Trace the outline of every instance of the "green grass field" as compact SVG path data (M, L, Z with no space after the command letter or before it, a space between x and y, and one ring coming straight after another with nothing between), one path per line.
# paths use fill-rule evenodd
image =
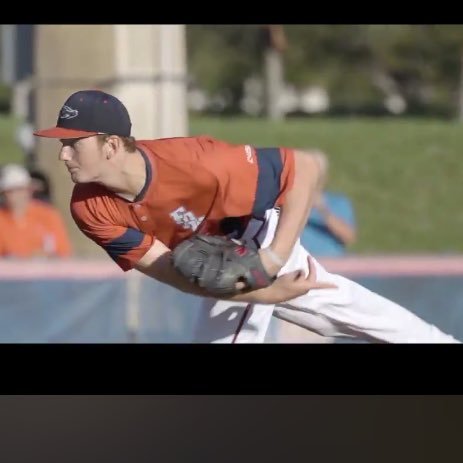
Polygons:
M456 122L414 119L290 119L283 123L274 123L263 120L249 118L229 119L207 118L191 118L189 131L193 134L207 133L234 142L252 143L263 146L280 145L294 147L318 147L328 152L331 164L328 188L348 194L353 201L357 213L359 239L350 251L364 254L375 253L452 253L463 252L463 211L459 203L463 195L463 125Z
M191 117L190 124L190 134L208 134L234 142L250 143L262 146L316 147L324 150L329 154L331 163L329 185L330 189L346 193L353 201L357 216L359 236L358 242L351 248L352 252L364 254L377 253L463 253L463 211L458 201L463 197L463 164L460 159L463 148L463 124L437 120L403 119L290 119L283 123L272 123L261 119L245 118L221 118ZM22 154L14 139L15 121L2 115L0 119L0 164L10 161L22 161Z
M7 162L24 162L22 151L15 141L15 130L17 126L17 121L10 117L6 117L5 115L0 115L0 165L1 165Z

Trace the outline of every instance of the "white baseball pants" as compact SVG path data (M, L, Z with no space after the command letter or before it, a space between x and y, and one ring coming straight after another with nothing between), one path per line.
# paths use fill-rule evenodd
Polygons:
M328 272L314 258L317 274L317 281L334 283L338 288L311 290L304 295L286 302L275 305L238 303L205 298L203 302L193 339L194 343L263 343L271 320L272 315L305 328L313 332L329 337L356 338L363 341L387 343L461 343L454 338L442 332L435 326L424 321L410 311L346 278ZM265 220L252 220L241 238L248 246L266 246L272 241L280 212L276 209L267 211ZM291 256L279 274L302 269L308 274L307 252L298 240Z

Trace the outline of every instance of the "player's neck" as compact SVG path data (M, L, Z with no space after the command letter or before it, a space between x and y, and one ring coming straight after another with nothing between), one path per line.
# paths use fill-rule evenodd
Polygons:
M120 164L117 169L102 182L107 188L115 193L119 196L129 201L133 201L144 187L146 180L146 164L144 159L140 152L137 150L134 152L126 152L122 157Z

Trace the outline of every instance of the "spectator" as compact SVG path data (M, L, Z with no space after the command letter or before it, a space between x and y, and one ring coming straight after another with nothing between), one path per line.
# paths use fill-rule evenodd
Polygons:
M317 151L320 161L323 166L323 175L319 185L318 193L315 198L313 206L306 226L301 235L301 243L315 256L328 256L332 257L344 255L348 247L356 241L356 223L353 205L349 198L342 194L325 190L328 174L328 161L327 157L323 152Z
M3 197L3 202L0 208L0 257L22 258L43 257L68 257L71 253L71 247L65 227L58 211L52 206L32 198L32 184L30 175L24 167L14 164L8 164L2 168L0 175L0 192Z
M51 196L51 189L49 179L47 175L41 171L37 169L33 168L28 170L31 178L32 186L32 197L50 204L52 203Z

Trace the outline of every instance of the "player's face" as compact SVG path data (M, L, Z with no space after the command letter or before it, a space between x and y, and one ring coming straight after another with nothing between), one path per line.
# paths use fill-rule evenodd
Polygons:
M63 146L60 151L59 157L65 164L69 172L74 183L85 183L98 181L101 177L104 161L104 157L101 145L98 141L97 136L89 136L91 137L68 139L64 139L60 140Z

